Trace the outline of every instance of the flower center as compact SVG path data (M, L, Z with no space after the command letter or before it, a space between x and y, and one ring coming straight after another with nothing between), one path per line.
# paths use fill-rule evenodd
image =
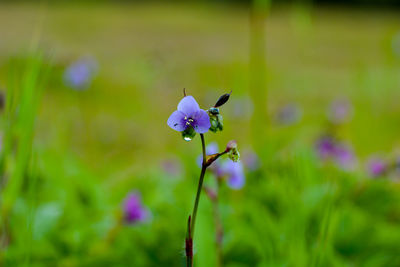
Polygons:
M186 126L191 126L194 121L192 118L188 118L186 115L184 118L186 122Z

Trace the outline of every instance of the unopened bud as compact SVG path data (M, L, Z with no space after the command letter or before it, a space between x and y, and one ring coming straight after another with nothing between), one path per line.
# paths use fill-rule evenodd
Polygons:
M239 161L240 157L240 154L238 150L236 141L232 140L233 141L228 142L226 149L227 153L228 153L228 157L234 162L235 162Z
M219 109L214 107L208 110L208 112L210 119L211 126L210 129L213 132L222 131L223 129L223 120L222 116L219 112Z
M228 93L221 96L216 103L214 107L217 108L225 104L229 99L230 95L232 91L228 94Z

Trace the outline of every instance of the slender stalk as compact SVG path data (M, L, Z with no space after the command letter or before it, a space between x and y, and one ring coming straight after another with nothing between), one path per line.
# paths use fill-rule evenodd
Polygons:
M187 254L186 262L186 266L188 267L192 267L193 265L193 256L194 255L190 254L191 255Z
M186 246L187 266L189 267L193 266L193 239L195 227L195 224L197 213L202 188L205 172L207 168L206 159L206 155L205 144L204 135L200 134L202 145L202 167L200 175L199 180L193 211L191 218L191 220L189 216L188 233L188 237L186 241Z
M206 161L206 155L205 146L204 135L202 134L200 134L202 143L202 159L203 157L202 163L202 167L199 180L194 207L192 215L191 228L191 232L192 238L194 236L195 224L197 214L198 206L200 198L205 172L207 168Z
M198 207L200 199L201 192L203 187L203 182L206 170L209 166L221 156L229 152L231 148L227 147L225 151L208 156L206 156L206 148L204 136L203 134L200 134L202 146L202 166L194 205L193 211L191 216L189 216L187 234L185 242L186 243L185 247L187 260L187 267L193 267L193 240L196 220ZM216 207L218 219L217 234L218 258L219 256L218 263L222 264L222 226L220 222L219 214L218 209L218 203Z
M187 263L187 267L191 267L193 264L193 242L191 236L191 230L190 232L191 226L191 217L190 215L188 219L187 236L185 241L186 245L185 251L186 249Z

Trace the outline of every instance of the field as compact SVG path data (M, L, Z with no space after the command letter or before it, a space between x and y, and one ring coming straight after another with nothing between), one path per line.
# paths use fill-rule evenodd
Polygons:
M168 127L167 120L183 96L183 88L205 109L212 107L220 95L232 91L229 101L220 109L224 119L223 132L205 134L206 143L216 142L222 150L231 139L237 140L246 179L245 185L238 191L221 182L217 206L203 191L200 203L194 240L194 266L201 266L242 266L400 266L400 105L400 18L398 10L313 6L272 6L265 19L265 56L256 59L266 66L260 73L251 64L251 28L249 7L229 4L6 4L0 5L0 87L4 93L5 104L0 115L2 138L0 164L0 217L0 266L185 266L184 244L188 216L192 211L200 169L196 162L202 150L199 133L191 142L185 142L180 134ZM140 195L146 214L144 219L133 223L124 221L124 200L130 192ZM92 77L85 86L74 86L66 80L66 71L75 61L91 65ZM320 138L332 139L348 148L352 155L343 162L331 155L321 155ZM331 118L335 103L346 103L345 117L338 122ZM218 248L215 243L217 210L223 230L222 245ZM217 186L212 172L206 172L205 184L208 189ZM371 171L372 160L382 160L382 172ZM255 74L265 78L259 86L251 86Z

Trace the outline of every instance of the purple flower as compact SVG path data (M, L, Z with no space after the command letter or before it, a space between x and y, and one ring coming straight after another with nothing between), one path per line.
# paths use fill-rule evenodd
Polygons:
M243 166L241 162L234 162L230 160L226 160L223 166L224 175L225 174L226 174L228 179L227 183L230 188L237 190L241 189L244 186L245 182L245 177L243 169Z
M71 64L65 71L64 76L64 80L67 86L80 90L86 89L90 84L94 74L97 68L97 65L95 61L90 59L81 59Z
M337 124L342 123L350 119L352 115L352 106L350 102L348 100L344 99L337 99L331 103L328 112L328 118L332 123L336 123Z
M319 156L324 160L333 156L335 152L335 144L334 139L328 136L326 136L317 140L316 145L316 149Z
M148 212L147 211L143 206L142 204L140 195L138 193L132 192L125 198L123 206L124 216L124 220L126 223L131 224L144 221L148 216Z
M211 155L215 154L219 152L218 149L219 151L218 144L215 142L210 143L208 146L207 144L206 151L206 155Z
M373 157L371 158L370 158L367 165L369 174L373 177L378 177L382 175L386 172L387 168L387 164L386 163L382 158L377 157Z
M344 144L336 141L335 139L329 136L325 136L317 140L316 147L317 152L319 157L323 160L332 160L340 167L347 170L353 168L355 164L356 159L353 151L350 146Z
M207 168L209 169L213 172L215 176L220 177L224 175L221 165L218 160L216 161L215 161ZM206 155L211 155L215 154L219 152L218 144L214 142L213 142L206 146ZM197 157L197 162L198 166L201 166L202 164L202 155L199 155L198 159Z
M213 162L209 167L213 174L218 178L222 178L226 176L227 180L227 183L229 187L236 190L240 189L244 186L245 182L245 177L243 168L243 164L240 162L234 162L230 159L226 159L222 164L218 160ZM206 148L206 155L210 155L218 153L218 145L214 142L209 144ZM201 166L202 159L201 154L197 159L197 165Z
M172 113L167 122L168 126L177 131L183 132L189 128L192 128L196 132L201 134L207 132L211 126L209 116L205 110L201 109L195 99L191 96L186 96L178 103L177 110Z
M341 144L337 144L335 147L334 153L334 157L335 161L338 165L344 169L351 169L354 167L355 163L355 156L352 149L348 146Z

